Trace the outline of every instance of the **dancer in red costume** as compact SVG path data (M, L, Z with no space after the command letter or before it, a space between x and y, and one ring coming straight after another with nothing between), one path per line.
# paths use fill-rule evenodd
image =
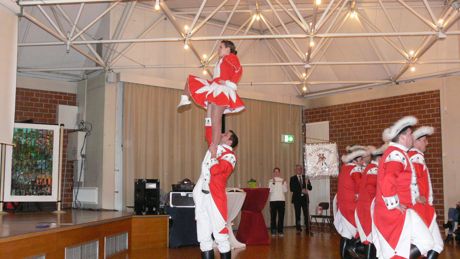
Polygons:
M434 248L428 254L427 259L436 259L443 249L444 245L436 219L436 212L433 206L433 193L429 171L425 161L424 153L428 144L428 137L434 133L434 128L425 126L417 129L413 132L414 146L408 153L417 175L417 183L419 188L421 203L417 203L414 207L415 211L420 215L429 229L434 239Z
M200 177L193 191L193 197L195 204L195 217L197 225L197 238L200 243L200 247L203 259L214 259L213 242L212 235L216 242L222 259L230 259L231 257L228 229L226 228L228 208L227 205L226 186L228 178L232 173L236 164L236 157L233 150L238 144L238 137L232 130L220 135L220 139L217 151L216 158L212 158L209 149L202 162L201 173ZM212 120L209 116L211 112L208 110L205 122L205 134L208 145L211 145L212 127ZM209 185L210 193L203 192L201 187L207 175L211 175Z
M365 252L367 259L376 258L376 254L375 247L372 243L372 229L371 206L372 202L375 198L377 178L378 164L381 157L388 145L384 145L379 148L371 152L371 161L364 170L361 180L359 190L359 194L355 212L355 217L357 228L361 242L366 246Z
M377 257L382 259L397 258L417 258L428 253L434 247L434 242L431 234L421 218L413 209L414 205L420 201L416 175L407 153L413 144L412 127L417 123L417 119L411 116L407 116L399 120L392 126L383 132L383 141L390 141L389 146L383 155L380 161L377 178L377 188L373 211L373 239L377 252Z
M243 71L238 58L236 48L232 41L222 40L219 46L218 53L219 59L215 66L212 80L207 80L191 75L187 78L185 89L185 95L181 95L181 101L178 107L191 104L188 97L193 99L196 104L211 111L211 119L213 120L212 133L212 142L210 146L211 153L215 158L216 148L220 140L220 133L222 125L222 114L236 113L245 109L244 105L237 93L237 85L242 75Z
M368 151L366 150L359 149L357 150L342 156L343 165L342 166L338 178L338 190L335 198L334 199L334 225L337 231L342 237L340 247L342 258L347 258L349 254L356 257L357 255L355 248L357 241L357 232L354 214L359 191L359 187L361 176L363 169L363 157L368 155Z

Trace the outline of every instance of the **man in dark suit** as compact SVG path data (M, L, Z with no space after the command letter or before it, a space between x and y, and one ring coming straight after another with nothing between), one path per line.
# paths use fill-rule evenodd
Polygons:
M296 174L290 178L290 189L292 193L292 203L294 204L295 212L296 226L297 234L301 234L301 210L303 211L306 229L306 233L309 233L309 198L308 191L313 189L310 180L305 178L303 167L300 165L296 165Z

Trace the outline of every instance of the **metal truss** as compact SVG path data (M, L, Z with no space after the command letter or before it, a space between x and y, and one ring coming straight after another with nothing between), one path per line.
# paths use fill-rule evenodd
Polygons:
M281 72L287 75L288 80L280 82L244 82L240 84L259 85L290 85L295 87L299 94L305 97L314 97L346 91L401 82L406 72L416 65L435 64L460 64L460 60L419 60L438 41L453 36L460 35L460 31L448 30L460 19L460 15L451 5L451 1L430 1L426 0L414 1L403 0L387 1L379 0L361 3L355 0L330 0L326 3L318 4L289 0L281 2L277 0L269 0L257 1L255 7L248 4L241 4L239 0L230 5L227 0L223 0L216 6L207 6L207 0L197 1L196 8L178 9L171 9L165 1L161 0L152 12L161 12L145 30L134 38L123 38L124 32L136 8L148 8L143 1L129 0L19 0L18 4L23 8L22 16L56 39L55 41L39 42L20 42L18 47L66 46L67 51L73 49L95 64L95 66L71 67L20 67L17 72L24 73L79 71L83 73L100 70L201 68L204 74L211 76L212 61L216 56L214 52L220 40L236 40L239 46L243 41L264 41L277 62L251 63L242 63L247 67L279 67ZM155 44L160 42L181 43L194 54L197 60L195 65L159 65L141 64L125 66L117 64L134 45L141 43ZM364 65L381 66L388 78L377 78L373 80L334 80L314 81L310 79L316 68L323 66L360 66ZM324 61L323 58L334 40L340 38L365 38L379 60ZM87 37L88 30L119 5L125 7L110 39L93 39ZM390 14L390 8L403 8L423 25L419 31L398 31ZM165 16L178 33L176 37L145 37ZM364 12L367 8L380 10L391 27L391 31L381 30ZM108 3L107 8L87 24L81 25L81 18L92 3ZM399 60L385 60L385 56L378 48L377 41L385 42L391 51L395 51L401 55ZM342 86L328 91L306 92L306 84L315 85L332 84ZM423 43L414 50L408 49L403 39L409 37L424 37ZM351 19L355 19L359 26L364 32L344 32L341 27ZM221 27L220 33L214 35L201 35L197 33L204 27L211 24ZM78 12L75 18L71 19L62 6L69 4L78 5ZM213 41L212 48L201 54L194 45L204 41ZM107 49L103 56L97 53L91 44L103 44ZM247 16L243 24L232 24L234 14ZM191 20L191 25L184 30L177 20L185 18ZM30 8L37 8L42 16L42 20L31 14ZM400 65L400 70L393 75L388 65ZM256 21L266 27L260 31L253 26ZM444 8L440 15L436 16L433 7ZM214 18L219 14L224 14L228 17L223 21ZM67 32L63 30L63 22L71 29ZM435 75L451 75L452 71ZM417 78L427 78L423 75ZM119 44L126 44L123 48Z

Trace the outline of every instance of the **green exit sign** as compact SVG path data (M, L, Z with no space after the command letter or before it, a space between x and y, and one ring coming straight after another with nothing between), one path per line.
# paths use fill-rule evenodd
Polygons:
M281 137L281 142L284 143L294 143L294 136L292 135L286 134L282 134Z

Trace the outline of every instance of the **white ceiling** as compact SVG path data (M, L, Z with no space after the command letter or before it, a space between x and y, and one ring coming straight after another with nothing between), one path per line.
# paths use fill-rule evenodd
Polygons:
M405 0L388 1L384 0L355 1L343 0L323 1L317 8L312 1L274 0L241 0L233 13L237 0L229 0L209 20L205 26L191 37L180 35L169 20L169 27L162 27L145 34L143 38L150 39L148 43L136 43L132 49L139 45L159 46L176 50L187 40L195 48L197 56L185 61L181 62L165 57L159 64L178 67L161 69L197 69L202 65L197 57L209 53L219 33L230 16L229 24L223 35L233 37L236 29L245 25L236 37L246 35L244 30L248 29L247 35L256 35L258 39L244 39L243 51L250 52L257 48L265 53L257 56L241 53L241 63L248 65L242 85L251 83L262 86L269 85L285 90L288 84L295 90L291 94L312 97L344 90L382 85L432 76L442 76L460 71L458 13L451 5L453 1ZM182 33L184 24L190 25L200 9L202 1L171 0L162 2L162 10L154 11L155 1L129 1L120 3L82 34L85 38L76 38L67 42L67 33L71 32L82 2L85 2L73 36L116 2L95 0L32 0L19 2L24 8L25 17L20 20L18 71L22 74L43 77L53 77L68 80L80 80L85 74L104 69L122 70L134 65L152 69L155 60L143 58L142 52L123 51L129 44L103 44L102 64L96 66L94 61L99 59L86 44L77 43L84 40L93 40L89 46L96 50L95 40L120 39L134 39L160 16L173 17ZM224 1L207 0L196 24L197 26ZM265 79L256 73L269 69L284 76ZM315 30L303 27L303 19L306 24L312 23L320 27ZM158 38L175 38L181 41L153 42ZM283 40L268 39L272 34L284 36ZM138 11L149 12L148 16L140 17ZM356 18L349 16L354 9L358 13ZM211 37L209 41L198 40L199 37ZM253 18L256 13L261 13L261 20ZM316 45L311 48L309 34ZM307 91L303 93L303 86L307 86ZM121 53L120 59L112 62ZM138 23L141 28L132 27ZM66 37L60 38L60 31ZM46 29L58 37L53 37ZM210 26L218 29L206 29ZM308 52L310 57L304 55Z

